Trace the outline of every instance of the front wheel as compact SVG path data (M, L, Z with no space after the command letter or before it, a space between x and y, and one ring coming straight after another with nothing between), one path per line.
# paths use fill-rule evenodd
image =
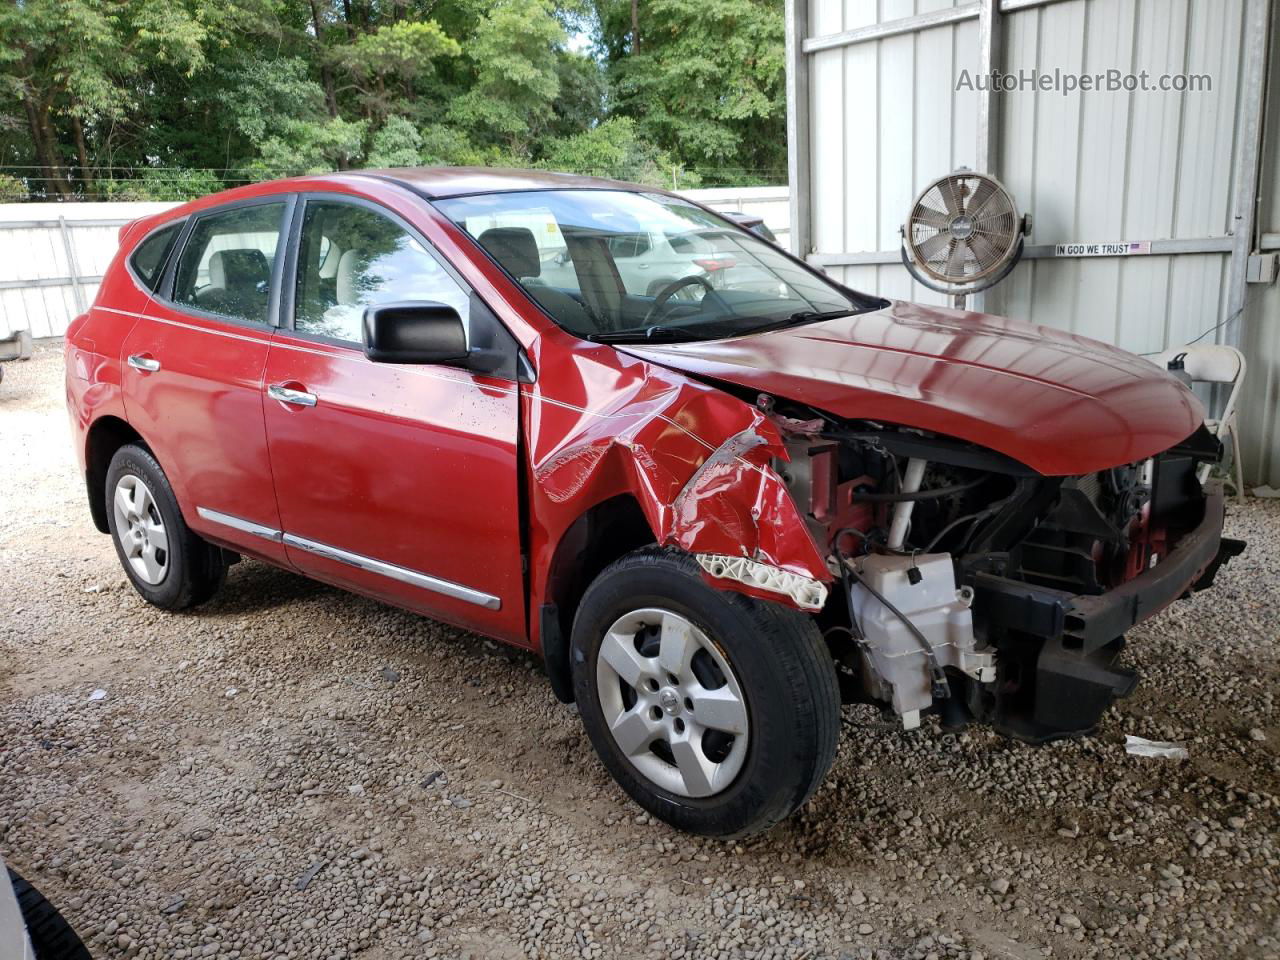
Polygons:
M10 868L7 875L23 921L35 960L91 960L91 956L81 940L67 921L39 891ZM0 935L11 936L14 930L0 930Z
M672 549L646 548L621 558L599 575L585 594L573 627L572 660L576 698L590 740L608 770L633 799L653 815L684 831L716 837L738 836L767 829L805 803L821 783L834 757L839 731L839 695L833 662L812 619L797 612L707 585L692 556Z

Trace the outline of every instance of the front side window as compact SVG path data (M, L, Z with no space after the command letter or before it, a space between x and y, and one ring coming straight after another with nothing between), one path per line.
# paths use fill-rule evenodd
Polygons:
M183 223L179 222L163 228L150 235L140 243L129 260L138 278L148 290L154 290L159 280L169 253L180 232Z
M608 190L547 190L476 195L436 201L436 205L502 266L557 323L578 336L599 340L712 339L876 308L881 302L837 286L789 258L767 242L686 201L667 195Z
M428 301L452 305L466 322L468 314L468 295L418 239L389 218L365 207L339 201L307 200L299 244L294 326L297 331L354 343L363 343L363 313L368 306L403 301Z
M268 322L272 268L278 246L280 229L286 206L283 201L235 208L202 216L196 223L187 241L178 264L173 298L175 302L234 319L264 324Z

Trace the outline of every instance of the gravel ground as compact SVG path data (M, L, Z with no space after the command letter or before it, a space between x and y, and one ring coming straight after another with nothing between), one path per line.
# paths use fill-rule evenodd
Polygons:
M1108 713L1097 736L1034 749L979 730L944 737L933 722L910 734L852 708L838 759L824 787L803 812L764 836L734 844L693 839L649 820L611 783L594 757L574 711L555 702L536 662L483 640L250 561L234 566L221 596L190 615L165 615L145 605L126 584L108 538L93 531L70 449L57 344L43 344L31 362L7 364L0 400L0 852L62 908L98 957L541 957L1032 958L1280 957L1278 624L1280 612L1280 504L1255 500L1231 511L1230 532L1251 542L1211 592L1179 605L1134 634L1128 656L1145 674L1136 694ZM1122 746L1125 733L1188 744L1188 761L1128 757Z

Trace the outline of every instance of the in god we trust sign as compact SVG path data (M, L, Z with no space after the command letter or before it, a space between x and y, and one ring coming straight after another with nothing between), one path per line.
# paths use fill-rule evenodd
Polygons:
M1055 246L1055 257L1107 257L1151 254L1151 241L1143 242L1116 242L1059 244Z

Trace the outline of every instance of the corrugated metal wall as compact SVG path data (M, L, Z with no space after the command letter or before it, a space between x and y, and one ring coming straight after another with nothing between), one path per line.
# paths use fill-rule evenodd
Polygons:
M954 90L961 69L977 72L977 20L813 53L811 65L812 127L813 250L820 253L898 250L902 220L922 185L940 174L975 163L977 98L973 92ZM954 6L953 0L814 0L810 9L810 35L825 36ZM943 297L913 282L899 263L886 266L829 267L830 274L854 287L927 303L943 303Z
M1003 0L992 60L1005 74L1038 67L1040 72L1206 74L1213 79L1209 92L1134 92L1022 90L995 95L997 151L985 170L1001 179L1035 221L1029 244L1041 247L1001 285L970 302L970 306L1066 329L1146 353L1191 340L1227 317L1236 201L1232 184L1250 132L1244 95L1251 10L1257 22L1258 0ZM792 185L811 217L806 256L846 283L885 295L941 305L947 298L913 282L900 262L899 228L920 188L960 166L978 167L980 92L955 89L963 70L976 77L981 67L980 2L945 0L791 0L792 64L807 68L808 150L796 154L809 179ZM1280 384L1270 361L1257 358L1251 392L1259 408L1248 415L1248 473L1280 482L1280 417L1275 411ZM1042 247L1060 242L1183 241L1202 252L1097 258L1058 258ZM1280 357L1280 338L1272 331L1280 304L1274 287L1249 286L1253 347ZM1239 337L1238 323L1208 336L1203 342ZM1263 179L1280 177L1273 144ZM1263 230L1278 231L1274 197Z
M1033 213L1035 243L1225 238L1231 229L1231 190L1243 24L1242 0L1069 0L1007 16L1004 50L1010 72L1035 67L1079 73L1112 67L1131 73L1206 73L1214 79L1211 93L1016 93L1003 98L999 174L1023 207ZM987 308L1106 340L1141 354L1188 341L1216 323L1225 307L1227 252L1144 257L1034 260L1020 266L1009 281L988 295Z

